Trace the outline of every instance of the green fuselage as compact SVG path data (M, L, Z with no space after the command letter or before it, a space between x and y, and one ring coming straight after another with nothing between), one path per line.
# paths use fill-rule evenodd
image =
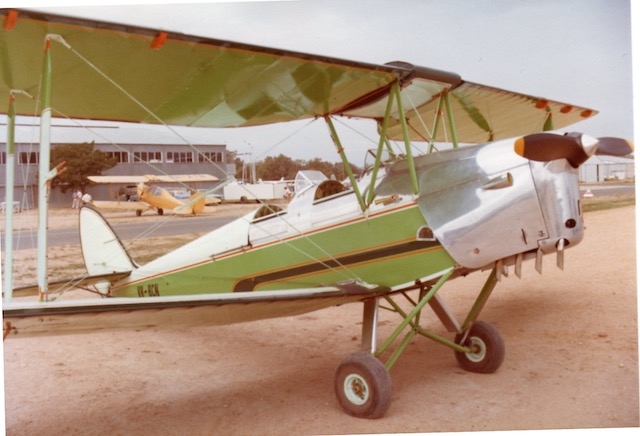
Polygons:
M146 296L295 289L321 286L356 280L387 287L393 287L436 274L456 263L436 240L416 240L417 230L426 224L417 204L412 203L390 207L368 216L361 215L299 233L291 232L261 243L245 245L222 253L205 252L200 260L171 270L171 258L180 260L180 253L174 253L135 271L128 283L112 288L112 294L119 296ZM220 233L234 230L223 227L203 237L211 240L213 245ZM281 215L268 218L252 225L268 226L270 220L283 220Z

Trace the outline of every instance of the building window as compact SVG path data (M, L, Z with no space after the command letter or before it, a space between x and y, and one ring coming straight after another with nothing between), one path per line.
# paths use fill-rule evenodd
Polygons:
M108 158L115 159L117 163L128 163L129 161L129 153L124 151L106 151L108 152L104 152L107 156Z
M214 163L218 163L223 162L222 157L222 152L203 152L198 154L198 162L201 163L207 163L211 162Z
M37 152L20 152L19 155L19 164L25 165L30 164L38 164L39 160L39 153Z
M193 152L167 152L166 157L167 155L166 162L169 163L193 163Z
M7 163L6 152L1 152L0 155L0 164L5 165Z
M134 152L134 163L143 162L154 163L158 163L162 162L161 152L152 152L140 151L138 152Z

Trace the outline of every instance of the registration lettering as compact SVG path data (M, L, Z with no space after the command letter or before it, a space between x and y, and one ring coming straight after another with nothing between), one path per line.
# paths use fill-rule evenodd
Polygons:
M138 297L159 297L160 295L159 291L159 287L157 283L152 283L154 284L142 285L138 285L137 287L137 291Z

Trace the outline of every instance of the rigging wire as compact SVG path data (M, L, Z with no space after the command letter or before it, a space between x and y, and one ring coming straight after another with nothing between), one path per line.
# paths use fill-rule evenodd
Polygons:
M127 97L141 108L154 119L164 126L177 137L200 155L198 148L171 126L167 124L157 115L115 81L102 71L88 59L72 47L61 37L57 35L49 35L54 37L50 38L59 42L89 66L98 74L115 87ZM339 260L318 245L315 241L302 231L298 229L280 215L280 217L290 229L309 241L316 248L326 254L329 261L335 263L339 267L334 267L309 253L297 247L291 245L290 241L278 240L288 245L300 253L321 264L327 268L335 271L339 271L348 278L362 281L346 266L341 264ZM268 149L265 153L267 153L281 144L313 122L315 120L310 120L307 124L283 139ZM148 236L157 227L164 224L158 223L146 229L141 236L134 238L134 240ZM205 159L219 169L221 168L207 156L203 155ZM109 140L112 145L122 149L123 148ZM264 201L259 202L266 206ZM154 167L149 161L150 166ZM72 282L68 283L73 286ZM233 181L232 177L229 181Z
M266 156L270 152L277 148L300 132L306 129L316 121L316 119L310 119L309 121L281 139L272 145L266 148L264 152L257 156L260 158Z
M207 156L202 154L195 145L190 142L187 138L182 135L172 126L165 123L161 118L123 87L105 73L88 59L76 50L60 37L60 41L63 46L67 48L75 55L109 83L115 87L133 102L159 123L166 128L173 134L200 155L202 155L207 162L213 165L221 171L225 170Z
M28 208L28 182L31 168L30 161L32 155L39 156L39 155L32 151L35 145L35 141L33 139L29 142L26 154L27 161L24 165L19 162L23 152L18 152L18 158L17 162L21 172L22 180L22 198L20 201L20 210L23 211ZM43 76L41 71L40 74L36 96L35 98L25 91L20 92L35 100L34 113L32 120L35 125L36 115L39 109L40 101L38 97L41 92ZM18 265L14 261L12 271L12 279L15 280L16 273L18 270ZM21 214L18 224L22 223L27 219ZM19 250L20 240L18 242L13 249L14 251ZM35 253L29 258L32 262L36 260L36 254ZM34 236L32 232L30 235L32 246ZM16 223L14 219L14 228L10 229L13 233ZM14 252L8 255L13 256ZM14 164L16 163L14 154ZM13 208L13 204L8 206ZM16 146L15 153L18 151Z

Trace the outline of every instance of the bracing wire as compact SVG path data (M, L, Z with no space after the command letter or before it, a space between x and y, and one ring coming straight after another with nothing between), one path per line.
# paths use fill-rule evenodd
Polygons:
M156 121L165 127L186 144L199 154L198 148L171 126L165 123L161 118L125 89L101 70L88 59L72 47L61 37L51 38L59 42L85 63L98 74L115 87L133 102L141 108ZM333 262L339 267L334 267L299 248L294 246L289 242L285 240L279 239L283 243L287 244L305 256L322 264L327 268L335 271L339 270L349 279L360 280L348 267L340 264L339 260L323 249L311 238L303 232L295 227L283 217L279 216L292 230L308 240L313 246L325 254L329 260ZM308 123L268 149L265 153L273 149L303 129L315 120L312 120ZM162 225L162 223L158 223L146 229L143 235L138 236L135 240L145 237L150 234L158 226ZM204 158L210 163L219 168L216 162L213 162L208 156L204 155ZM107 139L107 141L118 148L123 148ZM70 281L70 288L74 284Z

